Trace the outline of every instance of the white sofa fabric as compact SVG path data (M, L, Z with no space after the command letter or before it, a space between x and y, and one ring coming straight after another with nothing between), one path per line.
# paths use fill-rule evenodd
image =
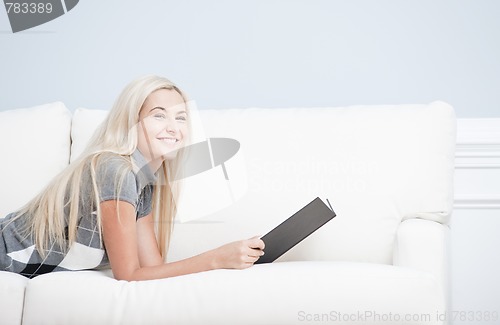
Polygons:
M426 324L441 324L447 301L447 226L452 210L455 131L454 109L442 101L425 105L357 106L335 108L229 109L195 111L204 130L203 136L233 138L241 144L239 153L224 165L231 181L218 182L224 175L220 167L214 168L208 178L185 188L184 192L187 202L195 202L197 218L175 224L168 260L175 261L235 240L264 234L317 196L330 199L337 214L336 218L271 264L254 266L246 270L219 270L160 280L140 282L115 281L109 271L62 272L40 276L30 280L18 275L0 271L0 324L306 324L348 323L355 324L389 323ZM107 115L106 111L79 108L73 114L60 102L28 109L0 112L0 149L5 154L0 171L1 217L21 206L81 152L96 126ZM231 201L207 207L230 189Z

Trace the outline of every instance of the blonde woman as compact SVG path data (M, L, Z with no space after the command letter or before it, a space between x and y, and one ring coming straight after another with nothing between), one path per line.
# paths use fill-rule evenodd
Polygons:
M145 76L130 83L119 96L107 118L96 131L85 151L47 186L41 193L20 210L7 216L0 224L0 270L15 272L30 278L42 274L55 271L92 269L110 265L115 278L121 280L143 280L163 278L221 268L243 269L251 266L263 254L264 242L257 237L231 243L184 260L170 263L164 263L176 210L175 205L179 189L168 185L181 168L182 154L179 149L189 144L190 122L186 96L178 87L165 78L154 76Z

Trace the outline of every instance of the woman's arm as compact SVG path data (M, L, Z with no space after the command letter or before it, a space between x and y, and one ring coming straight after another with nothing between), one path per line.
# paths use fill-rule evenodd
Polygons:
M137 220L136 224L137 230L138 252L139 262L141 267L148 266L153 266L163 264L163 259L160 252L156 238L154 226L154 221L151 213L148 215Z
M221 268L234 268L241 269L249 267L263 254L264 245L263 241L256 237L246 240L231 243L187 259L171 263L157 265L159 253L145 254L139 254L139 251L145 250L151 245L151 241L147 240L139 244L138 237L145 233L150 235L148 228L136 225L134 206L127 202L110 200L112 201L105 201L100 204L102 219L104 242L114 276L117 280L147 280L164 278ZM119 219L116 212L119 211Z

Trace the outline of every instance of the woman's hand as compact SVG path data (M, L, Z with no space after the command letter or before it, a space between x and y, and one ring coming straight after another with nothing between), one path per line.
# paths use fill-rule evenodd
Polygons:
M250 267L258 260L260 256L265 255L263 250L265 246L264 242L257 236L249 239L233 242L222 246L211 251L213 255L213 267L217 269L225 268L226 269L244 269Z

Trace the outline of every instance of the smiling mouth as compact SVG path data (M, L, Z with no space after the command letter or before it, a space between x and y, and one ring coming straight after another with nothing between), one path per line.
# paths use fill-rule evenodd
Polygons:
M181 140L174 138L161 138L159 139L167 143L171 143L171 144L179 142Z

